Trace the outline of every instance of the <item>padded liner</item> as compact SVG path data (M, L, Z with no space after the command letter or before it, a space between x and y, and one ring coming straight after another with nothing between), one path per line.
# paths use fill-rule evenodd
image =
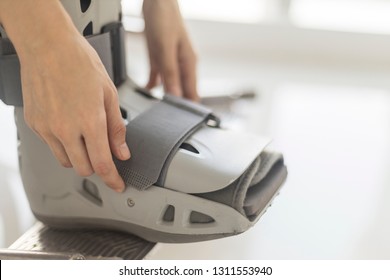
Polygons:
M287 176L287 170L283 162L283 158L281 154L268 152L263 152L251 165L243 175L231 184L225 188L217 191L195 195L233 207L238 211L248 217L255 217L260 214L270 200L278 190L281 184Z
M261 214L262 210L266 208L268 204L279 190L280 186L287 177L287 168L284 166L283 161L278 161L272 168L262 181L254 185L249 188L244 201L244 209L246 216L250 218L254 218Z

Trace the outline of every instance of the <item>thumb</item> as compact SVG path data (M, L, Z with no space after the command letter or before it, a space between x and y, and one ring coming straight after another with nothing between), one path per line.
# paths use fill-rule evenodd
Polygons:
M111 102L107 102L106 108L107 126L108 137L110 146L112 152L117 158L121 160L125 160L129 159L131 155L128 147L126 143L126 127L123 121L121 113L120 113L118 97L116 91L114 95L113 93Z

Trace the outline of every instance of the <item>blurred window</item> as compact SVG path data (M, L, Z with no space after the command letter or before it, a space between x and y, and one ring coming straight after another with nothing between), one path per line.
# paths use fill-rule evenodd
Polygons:
M291 25L303 28L370 33L386 34L390 33L390 0L178 0L183 16L188 19L208 21L231 22L253 24L284 24ZM142 31L143 27L143 21L141 18L142 0L122 0L123 10L126 26L131 26Z
M390 33L390 0L292 0L289 12L291 23L297 26L305 28L346 31L354 32L386 34Z
M267 14L266 6L270 0L178 0L183 17L187 19L209 21L211 21L245 23L257 23L265 19ZM125 27L128 31L141 32L144 27L144 23L141 17L142 13L142 0L122 0L122 4L124 17L123 20ZM279 0L271 0L274 1L281 1Z
M268 0L179 0L180 8L182 13L185 18L190 19L214 21L236 22L255 23L260 21L265 15L265 7ZM123 13L128 16L140 16L142 8L142 0L122 0Z
M267 1L263 0L187 0L179 0L181 10L184 17L191 19L232 22L251 23L257 23L265 18L265 13Z

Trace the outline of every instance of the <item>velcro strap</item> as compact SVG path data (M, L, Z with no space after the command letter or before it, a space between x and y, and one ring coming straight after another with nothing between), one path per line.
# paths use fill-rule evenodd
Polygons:
M140 190L143 190L153 185L163 186L169 165L173 157L180 146L188 137L209 119L216 119L209 109L177 97L167 95L161 102L157 103L147 110L139 115L127 125L126 141L130 149L132 157L126 161L115 160L118 171L124 180L127 186L133 186Z
M0 40L0 98L6 105L23 106L23 102L19 60L12 44L9 39L5 38ZM111 79L114 80L113 69L113 60L111 50L111 42L110 33L102 33L104 34L95 35L85 38L97 52Z

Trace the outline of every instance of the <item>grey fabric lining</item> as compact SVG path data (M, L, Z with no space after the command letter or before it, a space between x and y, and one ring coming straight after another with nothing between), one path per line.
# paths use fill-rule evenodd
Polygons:
M164 100L154 105L149 109L139 115L127 125L127 130L126 141L132 153L132 157L126 161L114 160L119 173L125 181L126 185L135 187L140 190L144 190L154 184L159 186L163 186L169 164L175 153L184 140L199 127L202 126L211 114L211 110L200 108L194 105L189 111L188 107L192 103L181 106L182 102L181 98L170 96L166 96Z
M273 172L275 167L280 165L285 169L283 162L283 157L279 154L266 152L263 156L263 152L240 177L228 186L223 189L209 193L195 194L194 195L213 201L221 203L232 207L241 213L245 215L259 212L264 208L261 201L266 201L265 197L262 199L259 188L267 189L268 193L273 188L269 183L270 177L275 177L273 182L282 181L280 180L286 176L283 172ZM262 158L267 159L273 159L271 160L261 160Z
M261 165L260 166L254 175L250 186L257 184L259 182L264 179L266 175L270 172L271 168L275 165L275 163L279 161L283 161L283 157L282 154L273 152L265 151L260 154Z
M20 64L15 50L10 40L5 38L0 39L0 98L6 105L23 106L23 102L21 82L20 71ZM86 38L88 41L96 51L101 59L111 79L113 79L113 65L111 51L110 33L104 33L102 34L96 35Z
M194 194L194 195L202 197L212 201L218 202L229 206L235 209L241 213L241 214L245 214L243 207L243 205L247 189L249 188L252 179L255 173L258 169L260 165L260 157L257 157L248 169L236 180L225 188L215 191L207 193L198 194Z
M248 189L252 181L252 179L254 175L259 168L261 162L260 161L260 157L258 157L251 165L247 170L239 179L235 188L234 189L232 197L232 206L236 209L243 214L244 214L243 206L244 204L244 200Z
M251 219L256 217L260 214L275 195L281 185L285 179L287 175L287 170L282 161L277 161L272 167L264 178L259 182L255 185L248 189L244 202L244 210L246 215Z

